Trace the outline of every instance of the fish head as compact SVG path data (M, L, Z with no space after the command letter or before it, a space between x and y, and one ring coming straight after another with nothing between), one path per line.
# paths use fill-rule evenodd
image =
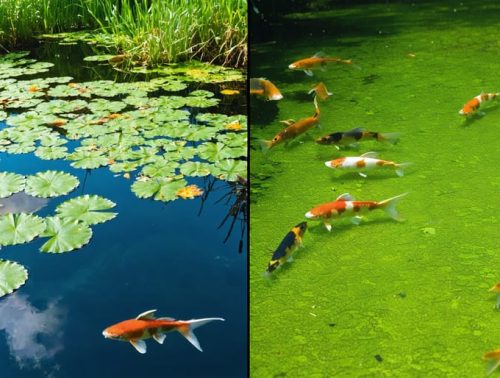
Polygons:
M308 226L306 221L304 221L295 226L295 227L299 229L299 235L302 236L303 236L306 231Z
M116 326L111 326L105 329L102 333L103 336L108 339L121 339L123 333L120 328L115 325Z
M324 136L317 139L316 138L316 143L324 145L331 144L332 140L331 140L330 136Z
M288 68L293 70L294 69L298 69L300 68L298 62L297 62L290 64L288 67Z
M305 215L306 218L311 219L317 219L317 215L312 211L308 211Z
M278 92L279 93L273 93L268 96L268 100L273 101L275 101L283 99L283 95L282 94Z
M268 267L266 271L267 273L271 273L275 270L277 269L280 264L279 260L271 260L268 265Z

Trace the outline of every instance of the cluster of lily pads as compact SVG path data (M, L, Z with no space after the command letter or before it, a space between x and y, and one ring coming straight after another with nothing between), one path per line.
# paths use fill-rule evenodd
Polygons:
M215 106L220 102L211 91L195 90L184 96L164 93L184 91L188 88L189 77L200 81L208 71L197 68L185 69L178 65L170 67L165 75L148 81L127 82L121 83L105 80L77 83L70 77L42 78L29 80L17 80L7 74L9 68L16 67L26 75L32 74L47 66L24 58L25 53L15 53L0 57L0 102L4 110L0 112L0 120L5 120L6 126L0 130L0 151L12 154L32 153L44 160L67 159L74 168L91 169L108 166L111 171L127 178L135 177L132 190L138 197L166 201L182 198L193 198L202 192L194 186L188 184L186 178L211 175L223 180L233 182L247 176L247 150L246 117L242 115L227 116L223 114L201 113L199 109Z
M80 248L89 242L92 236L92 230L90 226L113 219L118 213L107 211L114 207L115 203L105 198L95 195L84 195L65 201L55 209L56 215L50 216L44 218L33 214L23 213L8 213L0 216L0 247L28 243L37 237L49 239L40 248L40 252L51 253L59 253L68 252ZM23 192L29 195L44 198L51 198L67 194L76 188L80 183L74 175L58 171L45 171L33 175L25 176L19 174L7 172L0 172L0 208L2 205L2 199L7 198L17 193ZM0 260L0 297L13 291L25 283L28 277L27 270L20 264L7 260Z

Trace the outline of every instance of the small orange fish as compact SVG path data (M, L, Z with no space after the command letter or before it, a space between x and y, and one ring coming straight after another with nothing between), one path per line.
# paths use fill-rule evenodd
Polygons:
M329 92L328 91L324 83L320 82L311 89L308 93L308 94L315 93L315 94L320 100L324 101L329 98L328 97L333 95L333 93Z
M487 375L489 375L493 373L500 365L500 350L496 350L494 351L488 352L483 355L483 360L488 361L490 364L488 368Z
M263 97L269 101L273 101L282 100L283 96L277 87L270 81L263 78L250 78L250 94L252 94Z
M312 68L313 69L319 68L323 70L326 63L333 62L337 63L352 64L352 60L344 60L340 58L334 57L324 57L322 52L319 52L312 56L312 57L299 60L289 65L288 68L294 70L302 70L309 76L313 76Z
M192 331L196 328L213 321L217 320L224 321L224 318L210 318L186 320L177 320L167 317L155 318L154 314L157 310L150 310L140 314L134 319L126 320L106 328L102 333L104 337L116 340L130 342L133 347L141 354L146 353L146 344L144 339L153 338L162 345L166 336L165 333L176 331L180 332L192 345L200 351L202 351L198 340Z
M316 125L319 126L319 120L320 112L315 96L314 101L316 111L314 115L297 121L292 120L280 121L288 126L284 130L280 131L272 140L262 140L260 141L263 152L267 152L268 150L272 148L276 145L282 142L286 142L306 132L314 126Z
M472 99L467 102L459 112L460 115L463 115L468 116L474 113L480 106L482 102L492 100L499 96L500 96L500 93L480 93L482 94L476 96Z
M338 197L335 201L322 204L313 208L305 214L305 218L312 219L323 220L323 222L328 231L331 231L332 227L328 220L334 218L338 218L345 215L351 215L356 214L352 219L352 223L359 224L361 220L361 216L357 215L364 211L371 211L377 209L382 209L386 211L390 217L396 220L401 220L395 206L403 196L404 197L407 193L402 194L382 201L355 201L353 197L348 193L344 193Z

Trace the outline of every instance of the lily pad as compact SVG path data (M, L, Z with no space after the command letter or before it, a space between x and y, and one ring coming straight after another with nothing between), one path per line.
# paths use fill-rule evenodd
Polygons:
M80 248L89 242L92 236L92 230L87 224L78 222L67 218L62 219L56 216L54 217L49 217L45 219L46 225L46 230L39 236L51 238L40 248L40 252L59 253L68 252Z
M149 198L154 196L154 200L168 201L175 200L178 196L177 192L182 188L186 186L186 182L184 179L166 178L152 178L146 181L136 181L132 186L132 191L138 198Z
M108 199L95 195L84 195L69 200L63 203L56 208L56 212L58 213L59 217L75 221L80 221L90 225L92 225L105 222L116 217L117 213L102 211L112 209L116 204Z
M25 267L19 264L12 261L6 260L0 260L0 297L4 296L11 293L23 285L27 281L28 277L28 272Z
M44 231L45 225L43 219L35 215L22 213L18 214L7 214L0 217L0 246L7 245L12 245L25 243L30 241Z
M67 194L77 187L79 183L78 179L74 176L65 172L55 171L38 172L36 175L28 176L26 180L26 187L25 189L26 193L35 196L45 198L54 197Z
M198 162L188 161L181 165L180 170L181 173L186 176L201 177L211 174L211 171L212 165L208 163L202 162Z
M109 160L102 152L98 151L78 151L68 155L68 159L74 161L70 166L77 168L90 169L94 169L99 167L104 166L109 164Z
M51 146L49 147L43 146L36 148L35 155L41 159L46 160L54 160L63 158L67 156L68 155L67 150L67 148L62 146Z
M222 161L215 163L212 169L212 174L220 179L233 182L238 180L240 177L247 178L247 163L246 161L230 159L227 159Z
M0 198L4 198L21 191L25 185L25 177L21 175L13 173L5 172L0 172Z

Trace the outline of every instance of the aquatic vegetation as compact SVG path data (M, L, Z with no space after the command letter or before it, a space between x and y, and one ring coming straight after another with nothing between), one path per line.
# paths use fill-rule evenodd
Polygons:
M6 295L11 293L15 290L22 286L27 281L28 277L28 272L25 267L19 264L12 261L6 260L0 260L0 298Z
M5 198L24 189L25 183L25 177L21 175L13 173L7 172L0 172L0 198Z
M46 228L40 235L42 237L49 237L49 239L39 250L43 252L54 253L59 253L68 252L80 248L89 242L92 236L92 230L86 223L78 222L71 218L61 218L57 216L45 218Z
M105 198L95 195L84 195L69 200L59 205L56 209L58 216L62 218L74 221L82 222L88 225L92 225L108 221L116 217L117 213L104 211L114 208L116 204Z
M58 196L67 194L77 187L79 183L77 178L67 173L54 171L38 172L36 175L28 176L26 180L25 192L30 195L45 198Z
M166 201L171 201L177 199L179 190L185 187L187 183L183 178L165 178L161 177L159 178L150 178L136 181L132 186L132 191L140 198L147 198L154 197L155 200Z
M32 240L43 232L45 228L45 225L43 219L35 215L22 213L18 214L7 214L0 216L0 246L12 245L26 243Z

